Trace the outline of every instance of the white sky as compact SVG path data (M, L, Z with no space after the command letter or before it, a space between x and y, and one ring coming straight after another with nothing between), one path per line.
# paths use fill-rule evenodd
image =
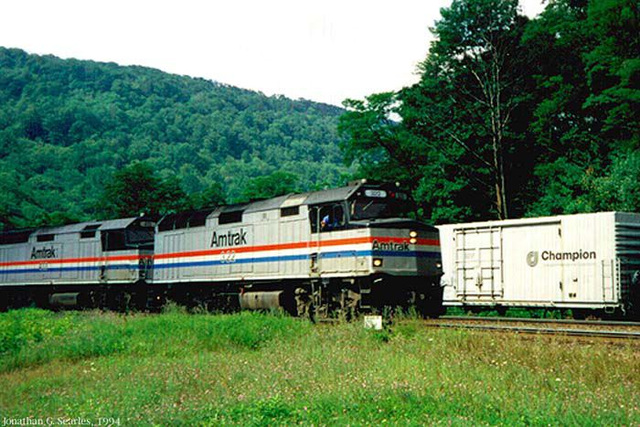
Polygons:
M34 54L51 54L64 58L87 59L124 65L142 65L173 73L204 78L273 95L282 94L293 99L302 98L338 105L346 98L360 98L373 93L400 89L417 81L416 65L426 57L431 37L428 29L439 16L439 8L449 6L450 0L125 0L0 0L0 46L20 48ZM524 12L532 17L543 9L542 0L521 0Z

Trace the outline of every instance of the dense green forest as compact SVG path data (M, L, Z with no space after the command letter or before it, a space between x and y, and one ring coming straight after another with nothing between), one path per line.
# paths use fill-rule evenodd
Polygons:
M432 29L435 39L426 58L419 67L421 81L396 93L373 94L363 100L346 100L347 113L340 118L340 129L346 136L343 148L348 160L359 162L358 175L401 181L412 188L424 217L436 223L609 210L640 211L640 3L636 0L550 0L542 14L531 20L519 13L517 0L454 0L449 8L441 9L441 18Z
M147 213L162 213L342 184L352 176L401 182L412 190L423 218L436 223L609 210L640 211L640 4L635 0L549 0L544 12L533 20L521 15L517 0L454 0L431 29L435 38L424 61L419 66L420 82L394 93L373 94L362 100L345 100L346 110L309 101L272 97L204 80L171 75L151 69L29 55L17 49L0 49L0 229Z
M338 145L337 120L343 109L304 100L295 101L282 97L267 97L262 94L204 80L168 74L152 69L30 55L20 50L0 48L0 225L0 229L110 217L140 212L157 213L192 207L196 208L223 202L236 202L264 196L265 186L278 181L280 192L310 189L341 184L349 170L344 166ZM140 206L124 196L112 204L115 197L134 189L148 200ZM125 182L136 183L127 188Z

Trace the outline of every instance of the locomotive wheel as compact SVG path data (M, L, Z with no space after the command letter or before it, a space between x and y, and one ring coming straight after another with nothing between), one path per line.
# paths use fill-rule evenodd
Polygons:
M314 310L313 300L312 296L308 290L301 287L295 289L294 293L296 305L296 313L298 317L309 317L311 321L315 323Z
M321 286L312 286L313 291L311 295L311 306L312 310L310 312L314 322L325 319L329 319L329 310L328 303L323 300L323 290Z
M360 303L360 294L349 289L342 289L340 301L340 311L341 317L346 321L350 321L358 317L358 310Z

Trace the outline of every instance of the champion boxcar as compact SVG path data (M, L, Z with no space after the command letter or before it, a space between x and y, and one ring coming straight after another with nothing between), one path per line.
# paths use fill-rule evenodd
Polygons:
M35 304L39 306L98 306L119 307L128 303L131 298L145 299L144 284L151 267L155 223L147 218L130 218L106 221L97 221L56 227L0 233L0 303L3 308Z
M409 197L394 185L373 184L358 180L346 187L302 194L294 194L242 205L226 206L209 211L169 215L159 222L156 234L152 291L173 300L194 300L206 305L221 306L237 304L245 308L265 308L280 307L300 315L313 312L318 316L367 310L380 310L384 306L413 306L426 315L438 315L441 309L442 290L440 286L441 260L437 229L406 217L411 208Z
M613 212L597 213L445 225L439 227L443 253L444 305L455 305L473 309L485 307L503 310L508 307L547 308L571 309L580 314L596 311L637 317L640 300L640 214Z

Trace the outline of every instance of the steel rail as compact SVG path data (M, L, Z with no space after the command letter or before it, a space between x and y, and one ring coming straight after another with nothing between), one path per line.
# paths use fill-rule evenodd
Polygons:
M504 317L488 317L466 316L440 316L440 319L459 321L491 322L502 323L506 322L521 323L573 324L582 325L609 326L621 326L640 327L640 322L625 321L593 320L561 319L518 318Z
M614 338L635 339L640 339L640 332L619 331L611 330L568 329L566 328L541 328L517 326L491 325L473 325L457 323L431 322L426 326L433 327L456 329L481 330L486 331L513 332L519 333L534 334L593 337Z

